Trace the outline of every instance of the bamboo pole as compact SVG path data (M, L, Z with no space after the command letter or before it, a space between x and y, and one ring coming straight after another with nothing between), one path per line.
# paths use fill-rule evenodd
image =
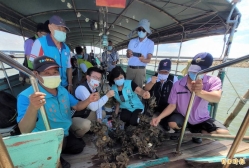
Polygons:
M210 134L194 133L186 133L185 132L184 137L190 137L205 138L215 139L224 140L234 140L236 136L232 135L218 134ZM163 135L172 136L178 136L181 134L179 133L166 133ZM243 141L249 142L249 136L244 136L243 139Z
M239 145L243 138L248 128L249 124L249 108L242 123L237 134L229 151L227 155L227 159L232 159L237 150ZM227 164L223 166L223 168L227 168L231 165Z
M224 123L224 126L229 127L230 124L233 120L238 114L244 106L249 98L249 90L248 90L243 97L242 100L239 101L239 102L231 114L229 115Z
M3 168L14 168L14 166L8 152L6 147L3 141L1 134L0 135L0 152L1 150L0 159L0 167Z

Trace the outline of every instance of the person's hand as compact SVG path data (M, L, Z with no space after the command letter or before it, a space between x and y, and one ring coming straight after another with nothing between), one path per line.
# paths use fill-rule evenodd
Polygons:
M129 58L133 56L133 52L132 51L128 49L127 52L127 57Z
M151 79L151 81L154 85L157 81L158 77L156 76L152 76Z
M99 117L99 119L97 119L97 122L102 123L102 121Z
M142 63L145 59L145 58L142 54L139 58L139 59Z
M114 96L115 94L114 90L109 90L106 94L107 97L110 98Z
M116 65L116 61L114 61L113 60L112 65Z
M31 108L35 110L39 110L46 102L45 97L47 95L41 92L35 92L35 93L29 96L30 106Z
M197 94L201 92L203 87L202 79L199 79L195 81L192 81L191 91L195 92Z
M68 91L71 95L72 91L72 85L69 84L68 87Z
M153 118L150 123L152 126L156 126L160 123L161 119L158 117L154 118Z
M145 91L142 96L144 100L145 99L149 99L150 97L150 93L147 91Z
M96 93L92 93L88 98L89 101L92 102L98 101L100 97L98 92L94 92Z

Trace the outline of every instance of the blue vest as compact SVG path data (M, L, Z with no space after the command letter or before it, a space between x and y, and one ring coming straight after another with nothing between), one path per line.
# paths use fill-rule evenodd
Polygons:
M144 109L144 106L141 101L138 97L136 93L132 91L131 82L133 81L129 80L125 80L124 85L122 91L123 96L125 100L125 102L122 102L120 99L119 92L118 94L118 89L116 85L112 85L111 89L115 91L115 95L114 97L120 104L120 108L126 109L132 112L137 109Z
M40 41L45 57L46 56L50 57L54 59L60 67L59 69L61 78L61 86L65 87L68 86L67 75L66 71L67 71L68 60L69 62L70 60L70 51L68 47L65 43L61 43L61 51L60 53L58 49L55 45L52 39L50 34L47 35L37 39Z
M68 92L64 87L60 86L57 89L57 96L55 96L48 92L42 87L41 87L38 83L40 92L47 94L45 95L46 102L44 106L51 129L59 128L63 128L64 130L64 135L68 137L68 131L72 123L70 105L69 97L68 96ZM38 110L38 114L37 116L38 120L34 129L32 132L45 131L45 127L41 114L40 110ZM31 86L19 94L25 96L28 98L29 96L30 95L34 93L33 87Z

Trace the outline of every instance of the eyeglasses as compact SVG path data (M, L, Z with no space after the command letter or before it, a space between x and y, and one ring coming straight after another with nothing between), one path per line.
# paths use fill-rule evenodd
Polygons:
M146 30L142 28L138 27L140 28L137 28L137 31L141 32L140 31L146 32Z

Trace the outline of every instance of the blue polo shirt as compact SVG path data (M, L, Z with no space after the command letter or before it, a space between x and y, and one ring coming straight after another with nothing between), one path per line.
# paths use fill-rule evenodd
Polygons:
M38 84L38 85L40 92L45 93L46 104L44 106L50 125L51 129L59 128L63 128L65 136L68 136L68 131L72 123L71 107L76 105L79 101L73 97L64 87L60 86L57 89L57 95L55 96L48 92L42 87ZM26 112L29 105L29 95L33 94L34 92L33 87L29 87L18 95L17 102L17 109L18 113L17 122L20 122L21 120L24 116ZM44 131L46 130L43 121L40 110L38 110L37 120L36 125L33 131L32 132Z
M71 68L70 55L70 50L68 46L64 43L61 43L61 47L59 50L56 46L53 40L52 39L50 34L46 34L48 35L41 37L36 40L35 41L32 47L31 53L29 59L32 63L34 59L34 58L45 55L54 59L60 67L59 69L61 78L61 86L65 87L68 86L67 72L67 68Z

